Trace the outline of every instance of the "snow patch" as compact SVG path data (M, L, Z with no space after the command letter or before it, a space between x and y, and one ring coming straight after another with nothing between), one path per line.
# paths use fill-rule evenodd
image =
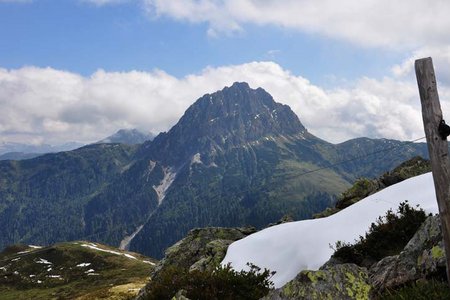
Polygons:
M46 277L51 278L56 278L62 280L61 275L46 275Z
M86 271L83 273L87 273L86 274L95 272L95 270L94 269L90 269Z
M119 249L122 250L128 250L131 242L134 238L141 230L143 228L144 224L142 225L140 225L131 235L127 236L125 236L123 240L120 242Z
M156 264L152 262L147 260L144 260L141 262L146 263L152 265L156 265Z
M21 258L20 257L18 258L12 259L11 262L14 262L20 260Z
M50 272L52 269L52 267L49 267L47 270L47 272Z
M87 247L91 249L103 252L105 252L113 254L128 257L126 258L136 259L135 257L129 254L125 253L121 253L116 251L99 248L97 245L91 243L89 244L84 244L80 245L83 247Z
M196 163L201 164L203 163L201 159L201 155L200 153L196 153L192 158L191 160L191 164L192 164Z
M28 253L34 250L26 250L24 251L17 252L17 254L23 254Z
M89 273L86 275L91 276L98 276L101 274L95 273Z
M35 263L42 264L52 264L52 262L49 262L49 261L42 258L39 258L39 260L34 262L37 262Z
M123 255L129 258L134 259L136 260L137 258L129 254L125 253Z
M81 263L77 265L75 266L77 267L86 267L91 265L91 263Z
M364 235L371 225L379 216L383 216L389 209L396 211L400 203L406 200L414 208L417 204L428 213L438 213L438 209L431 172L404 181L400 183L386 188L329 217L287 223L267 228L231 244L224 259L221 264L230 263L235 270L248 270L247 262L250 262L262 268L266 268L277 272L272 278L276 289L293 279L301 270L316 270L328 260L333 252L329 245L334 245L338 241L353 243L359 236Z
M28 247L36 249L38 249L42 248L42 246L30 245L28 245Z
M30 273L29 277L32 278L36 276L37 275L31 274Z
M163 167L164 177L158 186L153 186L154 190L156 191L158 198L158 205L160 205L165 197L167 191L175 179L176 175L176 173L172 171L172 169L168 167Z
M96 245L91 243L89 244L84 244L80 245L83 247L87 247L91 249L103 252L105 252L118 255L122 255L122 253L116 251L103 249L100 248Z
M0 270L7 271L6 267L0 267Z

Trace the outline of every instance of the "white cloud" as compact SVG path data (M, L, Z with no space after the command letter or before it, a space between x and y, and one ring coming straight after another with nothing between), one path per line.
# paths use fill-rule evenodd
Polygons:
M393 67L392 71L395 76L399 78L404 78L408 77L412 78L414 76L414 61L421 58L428 57L432 57L435 70L438 81L443 83L446 85L450 85L450 45L445 46L431 46L423 47L413 52L413 54L401 63Z
M272 25L318 34L339 39L343 39L359 45L407 49L412 49L420 46L450 44L450 37L447 31L450 26L450 2L446 0L429 1L425 0L369 0L365 1L353 0L287 0L283 1L271 0L171 0L142 0L150 14L155 17L166 16L179 20L194 23L205 23L209 24L208 34L217 34L221 32L229 33L243 30L245 24Z
M25 142L30 141L56 144L71 141L89 142L98 140L122 128L136 128L156 132L167 130L176 123L188 106L204 94L213 92L238 81L247 81L252 88L262 87L274 96L275 100L289 105L299 116L304 125L314 134L329 141L338 142L361 136L390 138L409 140L423 136L419 96L415 80L387 77L381 80L362 78L353 83L351 87L326 90L312 84L307 79L293 74L273 62L254 62L240 65L205 68L202 72L181 78L177 78L159 70L151 72L107 72L100 70L88 77L49 68L26 67L12 70L0 69L0 135L3 141ZM444 84L439 87L444 114L450 106L450 88Z

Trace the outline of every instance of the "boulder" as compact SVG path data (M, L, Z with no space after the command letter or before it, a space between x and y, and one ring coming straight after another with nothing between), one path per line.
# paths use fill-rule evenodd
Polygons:
M445 253L443 249L442 235L439 216L435 215L428 218L405 247L403 251L398 255L387 257L372 266L369 271L370 282L376 292L381 292L387 289L392 289L414 281L440 275L443 271L445 274Z
M282 287L270 292L267 296L262 299L266 300L303 299L313 300L332 299L369 299L371 287L368 282L368 274L367 269L358 266L354 264L343 264L331 266L327 269L315 271L302 271L292 280Z

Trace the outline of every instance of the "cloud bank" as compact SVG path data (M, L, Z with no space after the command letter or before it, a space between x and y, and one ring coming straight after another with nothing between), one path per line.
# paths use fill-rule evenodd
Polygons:
M142 0L148 13L153 17L166 16L176 20L194 23L207 23L209 27L208 32L211 36L223 33L227 34L243 31L246 24L270 25L302 31L348 41L354 44L371 47L381 47L401 49L411 49L428 45L450 44L450 35L442 28L450 28L450 2L446 0L427 1L423 0L368 0L364 1L352 0L343 0L339 1L329 0L287 0L283 1L271 0L159 0Z
M237 81L246 81L254 88L261 87L271 93L277 102L288 104L312 133L331 142L341 142L347 139L363 136L378 138L382 137L409 140L423 136L420 104L415 79L411 81L407 62L395 67L394 76L381 79L361 78L348 87L327 90L312 84L305 78L295 75L272 62L252 62L244 64L203 69L200 73L178 78L159 70L148 72L107 72L100 70L88 77L65 71L48 68L26 67L18 69L0 69L0 141L28 142L57 144L70 141L89 142L99 140L121 128L136 128L157 133L171 128L194 101L206 93L211 93ZM439 88L444 113L450 107L445 99L450 99L449 85L442 84Z

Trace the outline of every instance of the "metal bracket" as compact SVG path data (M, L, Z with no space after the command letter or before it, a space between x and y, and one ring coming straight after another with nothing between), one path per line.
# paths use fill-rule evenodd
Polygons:
M439 122L438 132L443 141L447 139L447 138L450 134L450 126L446 124L444 120L441 120L440 124Z

